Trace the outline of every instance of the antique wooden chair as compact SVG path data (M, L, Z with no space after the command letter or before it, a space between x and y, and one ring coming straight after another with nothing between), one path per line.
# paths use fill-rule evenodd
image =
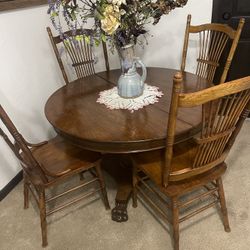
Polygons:
M83 30L77 30L73 35L72 31L68 31L64 33L66 37L65 39L62 39L60 35L54 37L51 30L48 26L47 31L54 51L59 65L61 70L66 84L70 82L65 70L64 64L58 49L59 45L63 47L68 55L72 63L72 67L74 68L77 78L82 78L91 75L95 74L94 61L92 50L90 44L87 43L84 38L80 39L76 36L80 36L83 32L88 35L91 35L91 30L87 29ZM106 70L109 71L109 64L106 43L102 42L103 51L104 55Z
M227 57L219 83L225 83L227 75L238 43L245 20L242 18L240 19L237 30L234 29L225 24L214 23L195 26L191 26L191 15L188 15L187 20L184 42L182 57L181 69L182 73L185 69L188 48L190 36L191 32L197 34L197 36L199 43L197 63L196 70L196 74L213 82L216 70L220 65L219 65L222 54L229 45L230 49Z
M230 82L225 83L203 90L193 93L182 93L181 83L182 79L181 73L177 73L174 78L174 82L170 112L168 120L167 132L166 149L134 154L132 158L134 164L133 179L133 206L137 207L137 193L142 194L142 197L166 219L173 227L174 249L179 250L179 223L214 205L219 202L221 207L222 217L225 231L229 232L230 230L226 205L221 177L227 168L225 160L241 127L243 122L249 113L250 87L250 77L244 78ZM179 109L196 107L201 106L203 112L202 127L200 134L185 142L174 145L176 122Z
M0 119L7 129L9 133L8 136L0 126L0 134L14 153L20 162L23 170L24 180L24 209L28 208L29 204L29 190L34 197L40 211L41 228L42 236L42 245L43 247L47 246L47 226L46 217L51 214L62 209L95 193L101 191L103 199L106 209L110 209L104 181L101 170L99 165L101 157L99 153L92 152L75 147L72 145L67 143L58 136L51 140L36 144L32 144L27 142L18 131L0 104ZM61 192L48 195L48 193L53 187L55 189L60 183L68 181L71 176L78 175L81 171L91 171L90 180L79 181L80 183ZM71 193L89 185L93 186L91 191L84 191L84 193L76 195L76 197L72 198L66 197L70 200L61 202L56 206L50 206L48 210L48 204ZM98 183L98 186L94 185L94 181Z

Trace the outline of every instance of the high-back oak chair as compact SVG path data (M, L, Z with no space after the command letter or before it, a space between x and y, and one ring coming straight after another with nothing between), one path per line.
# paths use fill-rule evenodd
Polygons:
M88 29L80 30L76 30L73 35L73 31L68 31L64 33L66 38L62 38L59 34L58 36L53 36L51 29L47 26L47 30L53 49L55 54L64 79L66 84L69 84L69 79L66 73L63 61L59 52L59 47L62 46L65 50L69 57L78 79L91 75L95 74L94 61L92 50L90 44L86 42L86 40L82 37L82 33L91 36L92 31ZM109 64L106 43L102 41L102 44L105 62L106 70L109 71Z
M225 231L229 232L230 230L226 205L221 177L227 168L225 160L241 127L243 122L249 113L250 87L250 77L244 78L230 82L225 83L203 90L192 93L182 93L182 77L181 73L177 73L174 78L174 83L167 129L166 149L135 154L132 158L134 163L133 184L133 206L137 207L137 191L173 226L174 249L179 250L179 223L214 205L219 202L220 203ZM185 142L175 145L175 133L178 111L180 109L186 109L200 106L202 113L203 111L202 128L200 134L195 137ZM171 211L171 217L159 206L159 202L163 203L165 207ZM152 194L158 197L158 203L152 198ZM185 200L182 199L184 194L189 194ZM191 194L195 190L199 190L199 193ZM190 212L183 214L183 209ZM195 204L200 206L196 209ZM147 182L148 178L152 182ZM201 202L204 201L205 205Z
M46 217L51 214L62 209L95 193L101 191L106 209L109 209L109 204L104 181L99 163L102 156L98 153L83 150L67 143L58 136L51 140L36 144L28 143L18 131L1 105L0 106L0 121L2 121L2 125L0 127L0 134L6 142L20 162L23 170L24 180L24 209L28 208L29 204L29 190L34 197L40 211L41 228L42 236L42 245L43 247L47 246L47 226ZM58 184L68 181L71 177L80 173L90 170L92 176L90 180L79 181L80 183L57 193L53 192L48 196L50 189L58 187ZM77 196L72 198L68 197L69 201L60 202L57 206L47 206L56 200L65 197L75 191L80 191L80 189L90 185L94 185L91 191L85 191ZM97 181L97 185L93 184ZM8 131L8 134L3 131Z
M181 69L182 73L185 70L186 60L189 42L190 34L193 33L197 34L197 36L199 43L197 63L196 70L196 74L200 76L205 78L211 82L213 82L216 69L220 66L219 63L223 52L226 47L230 45L230 48L223 70L219 83L225 83L227 75L238 43L245 20L242 18L240 19L237 30L234 29L225 24L214 23L195 26L191 26L191 15L188 15L187 20L184 42L182 57Z

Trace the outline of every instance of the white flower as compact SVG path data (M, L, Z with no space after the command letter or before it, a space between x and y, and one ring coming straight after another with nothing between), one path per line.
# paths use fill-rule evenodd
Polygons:
M122 4L126 5L126 0L107 0L109 1L107 2L112 1L110 2L114 5L120 6Z
M121 16L127 13L126 12L124 9L120 9L120 14Z
M101 27L107 34L112 35L116 30L119 27L120 23L120 18L119 7L118 9L114 6L110 4L111 5L107 5L103 14L104 14L104 18L101 21Z

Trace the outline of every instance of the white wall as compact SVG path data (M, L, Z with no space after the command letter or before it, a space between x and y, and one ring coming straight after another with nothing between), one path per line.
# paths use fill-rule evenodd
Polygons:
M44 106L47 99L53 92L63 84L63 80L56 61L46 33L46 26L50 25L50 21L48 15L46 14L47 6L39 7L7 12L0 12L0 103L7 111L22 134L30 141L35 142L49 138L54 134L53 130L47 121L44 115ZM178 69L180 67L181 53L187 13L192 13L192 23L197 24L211 21L212 0L189 0L188 4L182 9L177 9L173 11L167 16L163 17L159 24L155 26L150 26L150 35L148 38L149 45L143 50L137 47L137 53L143 60L147 66L152 66L169 67ZM21 170L13 155L0 138L0 190ZM111 56L111 68L119 67L117 55ZM97 66L97 71L104 69L103 64L103 60L101 57Z

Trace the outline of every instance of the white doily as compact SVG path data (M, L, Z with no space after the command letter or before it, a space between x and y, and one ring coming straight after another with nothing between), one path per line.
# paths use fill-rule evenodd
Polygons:
M153 104L159 101L159 98L163 96L163 92L158 89L160 88L153 86L151 86L147 84L144 84L144 90L142 95L136 98L123 98L118 95L118 91L117 87L115 87L111 89L103 91L99 93L99 97L96 101L101 104L105 104L107 108L112 109L126 109L131 111L132 112L139 109L143 108L143 107L148 105Z

